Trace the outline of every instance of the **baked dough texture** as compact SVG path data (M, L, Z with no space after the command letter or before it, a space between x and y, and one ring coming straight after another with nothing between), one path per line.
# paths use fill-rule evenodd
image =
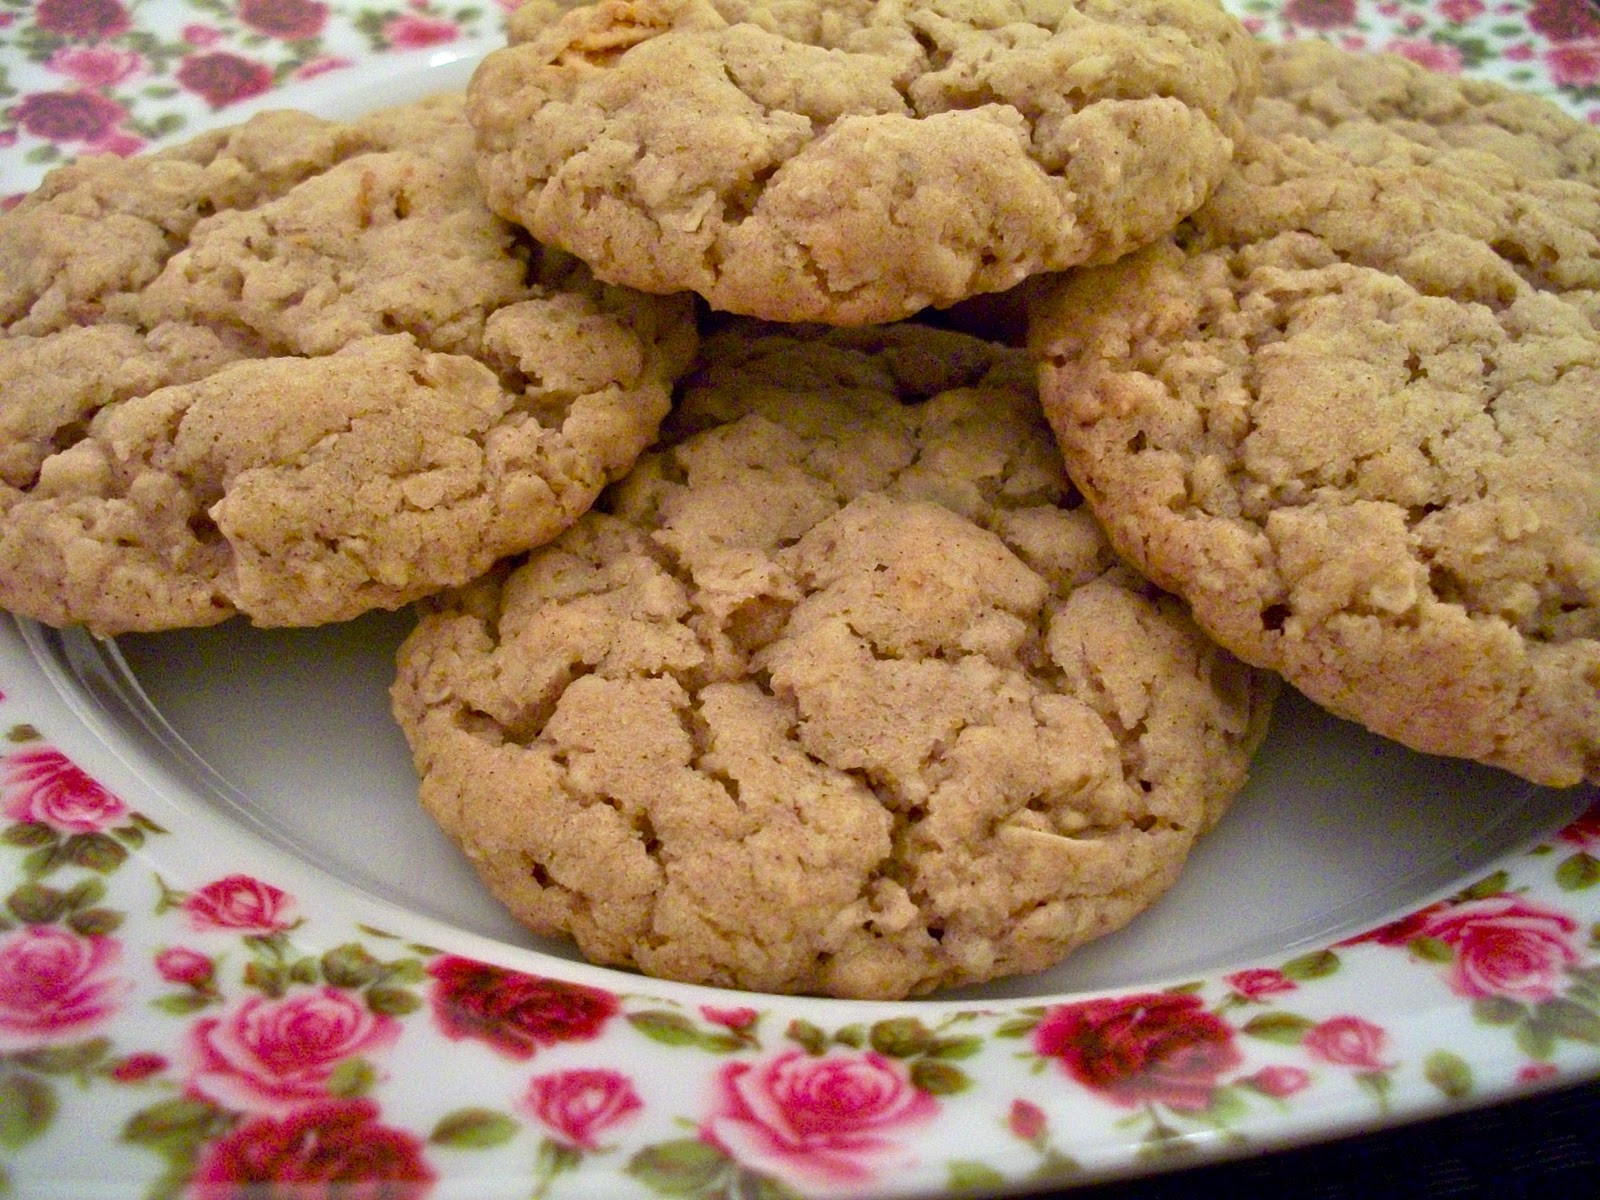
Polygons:
M764 991L890 998L1042 968L1132 918L1173 882L1196 836L1213 824L1238 788L1267 721L1273 681L1214 647L1181 609L1118 563L1086 508L1076 502L1040 413L1026 352L919 326L830 331L739 325L709 337L667 439L566 533L513 568L424 603L418 627L401 649L392 703L417 759L423 803L513 913L540 935L570 935L589 959L675 979Z
M653 439L696 340L690 303L603 287L571 256L543 252L485 208L472 164L472 139L459 93L341 123L278 111L143 158L89 160L55 172L0 224L0 606L55 625L83 624L100 634L203 625L242 611L262 625L315 625L406 602L481 574L498 558L546 541L568 525Z
M1039 271L1111 259L1164 234L1206 197L1229 161L1239 116L1256 87L1257 49L1241 25L1212 0L770 0L603 0L550 23L547 5L509 19L510 45L489 55L471 82L469 107L491 208L589 263L600 278L652 292L696 291L716 309L782 321L883 322L1009 286Z
M1327 709L1423 751L1480 760L1550 786L1600 780L1600 174L1600 135L1548 106L1488 85L1428 76L1410 64L1311 47L1270 53L1256 133L1243 139L1236 168L1176 235L1113 266L1066 277L1036 305L1032 334L1046 408L1073 476L1120 550L1156 583L1186 597L1203 627L1243 659L1275 670Z

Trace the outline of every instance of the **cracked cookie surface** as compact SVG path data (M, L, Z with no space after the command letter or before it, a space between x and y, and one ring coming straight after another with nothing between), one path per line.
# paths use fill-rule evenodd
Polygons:
M0 224L0 606L54 625L83 624L100 633L205 625L242 611L260 624L312 625L391 607L480 575L494 560L554 537L652 440L670 402L670 382L692 356L695 336L689 303L603 287L571 256L543 252L485 208L472 164L472 140L459 93L341 123L280 111L143 158L90 160L54 173Z
M1214 647L1171 597L1158 594L1115 559L1085 506L1076 503L1040 413L1027 356L958 334L905 325L818 333L740 323L709 338L664 441L567 532L519 565L431 601L401 652L392 701L420 769L422 801L515 916L541 935L570 935L590 959L676 979L757 990L890 998L1042 968L1132 918L1174 881L1195 838L1216 821L1242 782L1270 711L1271 681Z
M782 321L879 322L1008 287L1039 271L1116 257L1163 234L1204 199L1229 160L1237 117L1255 88L1257 50L1239 23L1210 0L910 0L819 3L814 0L604 0L550 23L545 9L509 19L511 44L486 58L468 92L490 207L588 262L601 278L654 292L694 290L719 309Z
M1121 551L1155 582L1186 597L1203 627L1242 658L1277 671L1326 708L1423 751L1484 761L1550 786L1600 780L1600 186L1600 135L1548 106L1492 87L1439 81L1406 64L1320 49L1268 54L1266 94L1232 173L1174 237L1113 266L1066 278L1035 308L1032 347L1041 360L1043 401L1072 473Z

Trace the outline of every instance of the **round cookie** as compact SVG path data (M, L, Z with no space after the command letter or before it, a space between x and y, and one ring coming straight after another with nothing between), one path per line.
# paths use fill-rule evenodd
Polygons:
M56 172L0 222L0 606L54 625L84 624L99 634L203 625L243 611L259 624L311 625L397 605L481 574L498 558L544 542L568 525L652 441L695 344L692 303L603 287L570 255L542 251L483 205L459 94L340 123L279 111L144 158L88 160Z
M1490 86L1436 80L1407 65L1319 50L1269 58L1268 80L1285 94L1262 101L1258 133L1242 139L1236 169L1175 236L1112 266L1068 276L1037 299L1031 345L1041 361L1043 403L1074 477L1120 550L1154 581L1186 597L1201 625L1243 659L1275 670L1324 707L1422 751L1480 760L1549 786L1600 780L1600 255L1600 135L1548 106Z
M779 320L856 324L885 321L1011 286L1036 272L1114 258L1165 233L1206 197L1229 160L1238 118L1255 88L1257 50L1242 26L1213 0L848 0L603 0L550 23L545 8L509 19L511 45L489 55L472 80L467 114L477 130L481 172L492 209L588 262L600 278L653 292L696 291L716 309Z
M1522 179L1575 179L1600 182L1600 140L1589 125L1575 120L1545 100L1483 79L1432 71L1396 54L1353 54L1316 37L1261 47L1262 93L1248 118L1254 132L1277 140L1290 134L1337 144L1357 161L1370 165L1424 162L1476 174L1487 156L1512 164Z
M515 916L541 935L570 935L591 960L687 981L759 990L889 998L1049 967L1077 945L1126 923L1174 881L1196 836L1216 822L1242 781L1269 714L1272 682L1213 646L1180 608L1120 565L1068 483L1039 411L1027 355L954 333L901 325L818 334L739 325L710 337L662 448L649 454L570 530L514 568L430 601L399 655L393 707L414 751L423 803Z

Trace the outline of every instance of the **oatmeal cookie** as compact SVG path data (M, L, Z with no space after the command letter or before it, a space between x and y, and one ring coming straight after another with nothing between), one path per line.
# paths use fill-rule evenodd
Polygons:
M1034 308L1033 349L1041 361L1043 400L1072 474L1121 551L1155 582L1186 597L1201 625L1244 660L1276 670L1325 708L1422 751L1480 760L1549 786L1600 780L1600 256L1600 135L1544 104L1491 87L1433 80L1408 65L1321 50L1272 56L1258 131L1242 140L1236 168L1176 235L1115 265L1067 277Z
M342 619L474 579L500 557L538 545L569 525L653 438L695 344L691 303L603 287L571 256L542 250L485 208L472 164L472 137L457 93L345 123L279 111L144 158L90 160L55 172L0 225L0 607L56 625L83 624L102 634L210 624L240 610L260 624L307 625Z
M1544 100L1483 79L1428 70L1398 55L1352 53L1315 38L1262 46L1262 92L1248 119L1256 133L1273 138L1295 135L1339 145L1357 161L1372 165L1423 162L1436 167L1451 165L1472 175L1485 168L1486 158L1512 164L1522 179L1574 179L1600 184L1600 142L1593 130Z
M1257 49L1241 25L1210 0L851 0L603 0L550 23L544 9L510 20L510 45L489 55L471 82L468 114L478 133L480 167L492 209L588 262L600 278L657 293L693 289L721 310L780 320L854 324L885 321L1013 285L1039 271L1114 258L1163 234L1204 199L1229 161L1238 118L1256 86Z
M431 601L400 654L393 708L413 747L424 804L517 918L542 935L570 935L590 959L687 981L761 990L889 998L1039 969L1132 918L1174 881L1196 836L1215 822L1240 785L1269 714L1270 683L1206 640L1179 606L1118 564L1086 508L1076 502L1039 412L1027 354L931 328L892 326L830 332L737 328L710 336L666 440L566 533L513 568Z

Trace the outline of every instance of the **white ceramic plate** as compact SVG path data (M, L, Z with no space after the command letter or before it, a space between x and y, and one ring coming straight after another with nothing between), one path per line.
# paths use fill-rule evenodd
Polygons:
M386 705L392 654L410 619L401 613L310 632L264 632L241 625L102 643L0 618L0 1167L16 1196L72 1199L223 1195L252 1172L323 1197L327 1180L396 1181L389 1197L931 1196L1089 1181L1353 1132L1600 1074L1600 810L1594 790L1544 791L1492 770L1412 755L1286 696L1250 786L1168 896L1144 917L1044 975L924 1001L880 1004L760 996L673 985L585 965L566 947L533 942L509 921L415 804L415 777ZM228 13L154 2L91 45L142 54L146 77L179 75L184 57L155 54L203 13L222 40L183 41L186 53L299 56L263 93L206 115L192 94L122 94L122 82L94 84L144 128L183 132L276 101L340 115L461 83L493 33L489 19L414 5L386 18L453 23L457 34L429 50L398 53L381 16L294 0L247 0ZM1415 51L1556 94L1579 111L1596 100L1592 84L1556 88L1557 54L1600 44L1540 34L1517 7L1445 2L1350 7L1349 21L1320 31L1376 48L1405 37ZM47 160L83 146L43 140L14 117L0 154L6 187L29 186ZM0 23L0 59L23 100L51 90L33 83L63 45L24 39ZM1236 4L1271 37L1344 10L1320 5ZM322 21L316 37L261 42L262 12ZM106 0L57 0L104 17Z

